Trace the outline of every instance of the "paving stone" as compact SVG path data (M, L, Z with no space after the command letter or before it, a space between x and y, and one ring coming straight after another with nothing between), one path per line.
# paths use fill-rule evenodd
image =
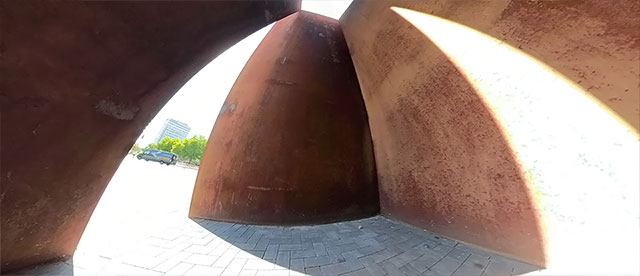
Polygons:
M266 259L268 259L275 260L277 256L278 250L279 245L275 244L273 245L269 245L266 250L263 258Z
M373 276L365 269L362 269L358 270L344 274L341 275L348 276Z
M394 275L392 276L401 275L405 275L407 274L403 272L405 271L402 271L396 266L391 262L387 260L380 263L379 264L382 269L389 275Z
M306 250L304 251L311 250L315 250L314 245L313 247L313 243L309 242L303 242L302 245L302 250Z
M247 261L244 266L244 269L268 270L272 270L275 268L275 264L273 262L266 260L247 260Z
M131 254L152 256L154 257L159 255L166 251L166 249L164 248L151 245L141 245L141 246L135 249Z
M270 241L270 239L264 236L262 236L254 248L254 250L266 250L268 245Z
M366 237L364 238L358 237L355 241L356 244L360 247L377 246L381 246L379 242L378 242L373 238Z
M453 250L453 247L447 245L441 244L439 244L434 248L429 251L431 251L435 252L443 256L447 255L447 254Z
M164 259L163 259L151 256L145 255L127 255L127 257L123 258L123 263L147 269L151 269L166 260Z
M260 251L258 250L248 250L250 251L245 251L249 253L257 258L264 258L265 250Z
M398 269L409 275L419 275L423 273L419 271L409 264L407 264L403 266Z
M221 256L228 250L233 247L232 245L226 242L223 242L219 244L208 254L213 255Z
M363 230L364 234L357 236L357 239L360 240L367 240L378 236L380 235L374 232L368 232L371 230L367 230L367 232L365 232Z
M430 268L430 270L442 275L450 275L460 267L462 263L461 262L457 260L447 256L440 260L440 261Z
M458 243L455 247L464 251L472 254L489 258L490 257L494 255L489 252L483 250L477 247L472 246L467 244L462 243Z
M399 254L389 259L389 261L393 263L396 267L401 267L409 263L410 262L415 260L422 256L423 254L422 252L410 250L411 251L406 251Z
M218 256L209 255L197 254L192 254L183 260L183 262L188 263L207 266L214 264L219 258Z
M357 244L353 243L347 243L349 244L338 245L340 246L328 247L326 248L328 253L331 254L341 254L341 253L350 251L358 249L359 247Z
M221 274L224 270L224 268L214 267L199 265L195 265L184 274L186 275L199 275L210 276L221 275Z
M424 238L420 237L412 237L405 241L396 245L398 247L404 250L413 250L411 249L419 245L424 242Z
M173 242L173 241L155 237L153 236L146 238L148 244L164 248L169 249L170 249L177 244ZM184 237L182 238L186 239L188 238Z
M285 251L281 252L279 252L276 259L276 265L277 265L284 268L288 268L289 266L289 262L291 258L291 252Z
M327 241L324 242L325 247L332 247L339 246L351 243L353 243L353 241L352 239L342 238L338 238L333 240Z
M376 263L374 259L369 256L365 256L365 257L359 259L359 261L363 264L365 268L371 275L376 276L380 276L388 274Z
M203 246L213 241L214 237L215 236L205 236L201 238L193 238L189 239L188 243L195 245L201 245Z
M364 266L358 261L354 260L350 260L345 262L335 264L331 264L323 266L320 267L323 275L338 275L358 270L364 268Z
M303 251L291 251L291 258L305 258L314 257L316 256L315 251L316 250L307 250Z
M230 248L221 256L213 263L213 266L218 267L227 267L235 257L239 250L232 248Z
M199 231L197 232L188 233L187 235L193 238L204 238L211 233L203 231Z
M462 250L458 248L455 248L447 254L447 256L457 260L462 263L463 262L471 255L470 253Z
M121 263L119 264L115 264L108 267L98 273L102 275L161 275L161 273L147 269L127 264Z
M235 256L234 258L237 259L261 259L262 257L263 251L262 253L249 250L245 251L246 250L240 250ZM256 256L259 255L260 255L260 257Z
M463 265L475 266L484 270L484 269L487 265L489 262L490 257L480 256L473 254L472 254L464 261Z
M464 264L456 270L452 275L453 276L480 276L484 272L484 268L479 267L475 266L471 266L465 265Z
M422 273L437 263L443 258L441 257L435 256L431 254L425 254L423 255L417 259L410 262L409 263L411 266L421 273Z
M316 256L323 256L328 255L328 253L324 244L319 242L317 242L312 244L315 252Z
M324 275L429 275L433 276L452 275L458 276L491 275L509 275L513 273L521 274L537 270L537 267L484 251L478 248L445 238L380 217L355 221L314 226L294 227L253 226L203 220L182 219L179 223L174 221L162 229L153 229L157 233L146 235L130 242L95 248L78 247L74 263L61 263L42 273L24 273L49 275L64 274L64 269L76 271L81 274L120 275L156 275L162 273L170 275L196 274L207 275ZM112 258L101 257L106 251Z
M440 244L438 241L430 238L426 238L421 244L417 246L417 249L421 249L419 248L422 247L429 249L435 248L436 246Z
M258 270L256 274L258 276L288 276L290 275L289 270Z
M240 274L244 266L247 261L246 259L234 259L225 269L221 274L222 275L232 275L234 276Z
M458 243L458 242L452 239L447 238L438 236L434 237L441 243L448 246L453 247L455 247Z
M152 270L162 272L167 272L171 270L174 267L192 254L193 253L185 252L178 252L177 254L168 259L163 262L152 268Z
M387 260L399 254L400 253L393 252L386 248L385 249L370 255L369 256L377 263Z
M194 244L193 244L184 250L186 252L201 254L207 254L214 250L214 248L210 246L205 246Z
M242 269L238 275L241 276L253 276L257 274L257 270L247 269L243 269L243 271Z
M299 271L304 271L304 266L303 259L291 259L290 262L290 267L288 267L292 270Z
M285 244L281 245L278 247L278 251L298 251L302 250L302 244L296 243L298 244Z
M96 255L91 255L80 253L76 253L73 257L72 261L66 262L60 262L58 263L64 266L70 266L73 268L80 268L85 269L88 271L99 271L106 265L111 262L111 259L103 257ZM44 272L42 273L36 273L39 274L52 274L50 273ZM53 266L57 265L54 262Z
M311 236L304 236L300 239L304 242L316 243L319 242L323 241L327 238L324 235L320 234L315 234Z
M309 267L305 268L305 274L314 276L318 276L323 275L320 268L320 267L315 266L317 267Z
M285 244L279 246L278 251L298 251L302 250L302 244Z
M374 245L369 245L364 247L358 248L358 251L364 256L373 254L381 251L385 249L386 248L378 244Z
M516 275L520 275L536 271L539 271L541 268L538 267L530 264L516 261L512 262L513 268L513 274Z
M514 271L513 264L508 260L504 258L496 256L494 256L489 259L489 262L482 275L489 275L487 276L496 275L512 275Z
M305 268L310 267L321 266L331 264L333 261L331 257L327 256L320 256L316 257L304 258L304 266Z
M349 251L341 253L341 256L346 260L357 260L361 257L365 256L365 254L363 254L357 250L351 250L353 251Z

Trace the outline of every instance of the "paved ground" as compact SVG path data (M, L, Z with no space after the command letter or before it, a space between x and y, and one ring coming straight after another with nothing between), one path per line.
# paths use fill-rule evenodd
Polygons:
M127 158L114 177L98 206L72 260L32 268L17 273L35 275L266 275L517 275L535 271L535 267L484 251L378 216L360 220L322 225L299 227L255 226L203 220L192 220L187 218L189 202L196 174L195 170L161 165Z

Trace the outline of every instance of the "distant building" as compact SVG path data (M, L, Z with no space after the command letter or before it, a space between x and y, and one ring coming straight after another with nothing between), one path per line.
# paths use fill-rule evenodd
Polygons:
M183 139L186 138L191 128L185 123L172 119L167 119L164 124L157 136L155 142L162 140L166 136L173 138Z

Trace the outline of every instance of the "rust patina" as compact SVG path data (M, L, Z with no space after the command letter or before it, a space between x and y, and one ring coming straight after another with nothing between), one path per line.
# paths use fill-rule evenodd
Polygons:
M134 2L86 2L4 1L0 3L1 56L0 71L0 100L2 113L1 162L1 258L3 272L27 265L68 257L73 253L90 216L107 184L121 161L144 127L180 87L196 72L228 47L260 28L299 9L299 1Z
M334 221L373 215L378 212L378 197L372 148L366 113L354 69L338 21L307 12L299 12L278 22L266 36L244 68L225 102L212 132L202 160L194 191L190 212L191 217L260 224L304 224Z

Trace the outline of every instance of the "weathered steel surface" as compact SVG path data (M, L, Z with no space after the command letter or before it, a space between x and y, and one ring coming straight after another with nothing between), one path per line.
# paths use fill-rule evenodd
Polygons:
M374 215L378 210L378 197L372 148L366 113L354 69L338 21L307 12L300 12L279 21L266 36L244 68L226 100L212 132L202 160L192 199L190 217L263 224L303 224L325 222Z
M2 189L0 196L2 214L1 221L1 248L2 271L71 255L100 196L120 162L147 123L182 84L217 55L244 37L264 26L299 9L299 1L286 1L122 2L3 1L0 5L1 34L0 95L2 114L1 136Z
M430 1L355 1L341 19L342 25L358 76L368 114L374 144L382 213L448 236L508 254L535 264L548 264L550 254L559 262L576 262L591 258L587 252L576 258L575 245L591 236L578 233L604 234L601 213L617 214L617 219L606 220L621 232L637 212L637 200L629 199L627 195L637 193L637 168L634 175L628 170L637 162L637 144L607 115L596 117L584 110L602 111L593 105L581 110L583 101L559 103L560 99L584 99L576 90L600 100L633 129L638 129L639 22L636 15L640 5L632 1L457 1L438 0ZM470 77L464 66L473 62L473 54L482 55L482 49L463 36L466 32L476 36L490 36L501 41L493 50L526 57L525 65L551 77L523 87L509 77L521 69L512 61L494 60ZM435 35L427 24L435 23L463 28L465 32ZM394 6L425 13L413 22L392 10ZM444 46L466 47L466 61L444 53L449 50ZM510 64L509 72L491 65L498 61ZM544 93L556 94L541 100L537 95ZM635 256L638 250L627 246L625 250ZM571 85L551 86L566 79ZM624 266L612 259L611 267ZM598 133L600 127L616 130ZM583 122L595 118L593 125ZM509 44L516 51L506 49Z

